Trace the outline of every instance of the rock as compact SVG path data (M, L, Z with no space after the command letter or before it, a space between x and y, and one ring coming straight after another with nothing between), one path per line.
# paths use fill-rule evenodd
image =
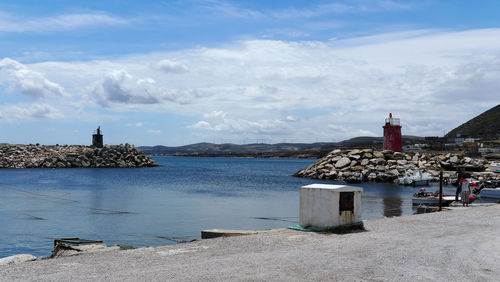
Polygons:
M361 166L365 166L369 164L369 160L367 159L363 159L361 162Z
M455 155L449 158L449 162L454 164L458 162L458 157Z
M359 165L357 166L355 166L351 167L351 170L354 171L359 171L363 170L363 167Z
M396 160L401 160L405 159L405 155L403 153L399 152L395 152L393 155L393 159Z
M342 151L339 149L335 149L337 150L334 150L330 153L333 155L337 155L341 153Z
M36 260L36 257L32 255L28 254L19 254L17 255L10 256L8 257L0 258L0 265L5 265L16 264L25 262L32 261Z
M356 162L358 161L355 160L351 161L351 162L349 166L352 167L356 165L358 163Z
M393 169L389 171L388 170L388 174L394 176L399 176L399 171L397 169Z
M382 152L376 151L378 152L374 152L373 155L375 158L384 158L384 154Z
M354 155L358 155L362 153L363 152L357 149L355 149L350 151L349 151L347 155L349 156Z
M378 176L374 173L370 173L368 176L368 180L371 181L375 181L377 177Z
M334 161L335 163L343 157L341 156L335 156L335 157L331 159L332 164Z
M399 165L406 165L408 162L405 160L398 160L397 163Z
M373 154L370 152L368 152L364 154L363 157L369 159L373 158Z
M336 162L335 167L336 168L343 168L350 164L351 162L351 160L350 159L346 157L342 157L339 161Z

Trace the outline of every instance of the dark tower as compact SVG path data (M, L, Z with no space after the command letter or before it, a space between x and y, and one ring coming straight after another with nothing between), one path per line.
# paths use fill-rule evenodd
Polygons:
M103 135L101 134L100 125L92 136L92 145L93 147L102 148L103 146Z
M385 119L385 125L383 126L384 130L384 134L383 149L386 150L391 150L395 152L402 152L402 139L400 122L400 118L393 118L391 112L388 118Z

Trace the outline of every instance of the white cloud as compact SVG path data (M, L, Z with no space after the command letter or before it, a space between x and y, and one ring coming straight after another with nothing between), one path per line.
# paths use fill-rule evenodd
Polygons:
M125 57L112 61L71 62L63 63L52 62L28 65L33 71L50 74L51 79L59 83L82 100L83 107L93 108L95 104L85 104L89 99L111 111L122 111L128 107L147 113L154 111L199 118L188 127L202 136L240 141L261 135L280 142L284 138L296 141L327 140L340 140L360 135L382 135L382 121L390 111L403 122L403 134L439 135L459 125L457 113L461 113L460 122L498 104L498 83L500 76L500 28L455 32L421 30L326 42L312 41L295 41L248 40L217 48L200 48ZM182 75L167 75L155 65L165 58L173 58L190 68Z
M58 84L49 80L42 74L28 68L24 65L14 60L5 57L4 59L0 60L0 85L6 85L12 92L17 90L24 94L28 95L35 98L42 98L50 96L66 96L64 89Z
M65 31L92 26L115 25L121 25L130 23L132 21L129 20L109 15L103 12L99 12L75 14L68 14L43 18L27 18L2 12L0 10L0 32L44 32Z
M63 114L55 108L47 104L40 104L14 105L4 106L0 106L0 119L11 121L16 121L36 118L37 119L55 119L62 118Z
M291 129L285 121L281 120L277 120L261 119L257 120L235 119L228 118L224 112L219 111L206 114L204 114L204 118L210 119L210 121L199 121L193 125L188 126L188 128L201 129L218 132L226 132L236 134L258 134L273 135L286 133L287 131Z
M104 79L95 84L91 91L91 95L98 103L104 107L110 107L117 104L130 105L136 105L159 104L163 102L168 102L183 103L182 97L176 97L177 93L173 93L167 89L157 85L155 80L151 78L146 78L138 79L123 70L113 71L105 75Z
M192 125L188 126L188 128L199 129L204 129L211 130L213 129L209 122L205 121L198 121L198 122Z
M173 61L167 59L163 59L165 60L162 60L157 63L157 67L161 70L168 73L176 73L178 74L188 72L188 69L186 65Z

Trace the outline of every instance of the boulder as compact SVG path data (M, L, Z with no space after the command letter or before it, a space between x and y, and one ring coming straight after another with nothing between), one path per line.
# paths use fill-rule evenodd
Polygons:
M346 157L342 157L341 159L336 162L335 167L336 168L341 169L339 168L343 168L345 167L351 163L351 160L350 159Z
M350 151L349 151L347 155L349 156L354 155L358 155L362 153L362 151L357 149L355 149Z
M406 156L403 153L399 152L395 152L393 155L393 159L396 160L401 160L405 159Z
M399 165L406 165L408 162L405 160L398 160L397 163Z
M458 162L458 157L455 155L449 158L449 162L454 164Z
M339 155L340 156L336 156L331 159L331 162L334 163L335 161L335 163L343 157Z

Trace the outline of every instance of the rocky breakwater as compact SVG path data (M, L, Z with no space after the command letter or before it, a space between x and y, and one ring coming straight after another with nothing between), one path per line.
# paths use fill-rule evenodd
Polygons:
M157 166L156 162L143 154L143 152L128 144L122 145L105 146L102 148L95 148L86 146L72 145L55 146L35 145L20 145L0 144L0 168L117 168L148 167Z
M351 183L364 182L397 182L398 177L411 176L417 170L430 175L434 181L439 181L439 172L445 170L441 166L441 162L445 162L455 166L464 166L469 167L484 168L488 162L483 159L475 159L456 154L445 154L439 155L427 153L411 152L394 152L389 150L379 151L375 151L371 149L366 149L342 150L338 149L333 151L310 166L301 170L294 174L294 176L300 177L349 182ZM500 179L500 174L496 174L492 172L485 171L483 172L471 172L472 176L479 180L494 179ZM456 171L444 171L443 176L452 180L457 178Z

